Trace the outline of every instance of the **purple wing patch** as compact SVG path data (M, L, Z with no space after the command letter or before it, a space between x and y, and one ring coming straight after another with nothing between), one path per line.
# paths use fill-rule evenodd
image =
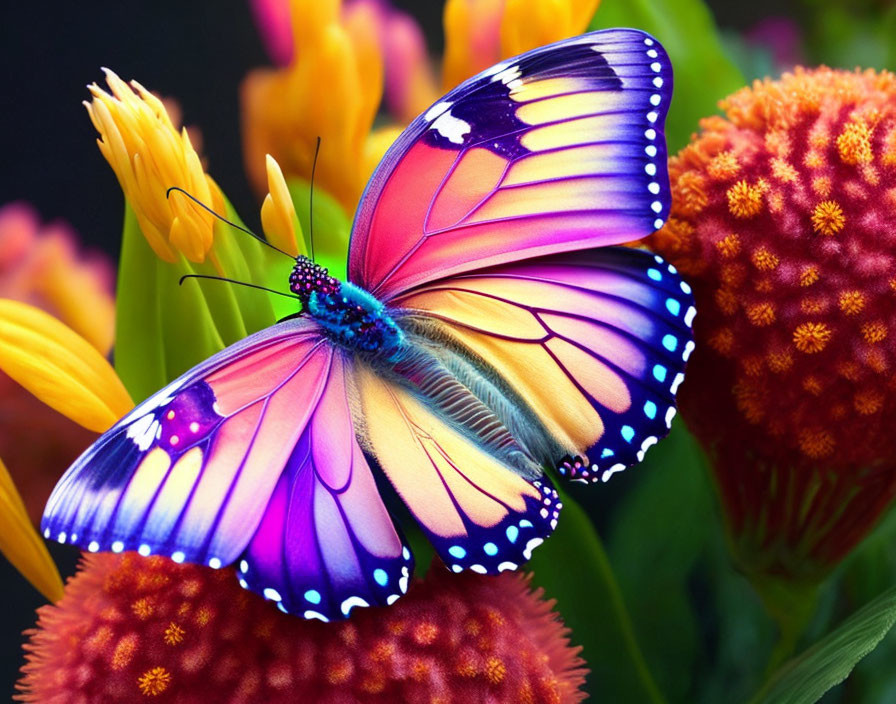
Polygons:
M361 201L351 236L349 278L385 301L414 286L460 273L539 256L621 243L643 237L662 226L670 203L663 124L672 91L671 65L660 43L638 30L605 30L570 39L506 60L462 84L415 120L385 155Z

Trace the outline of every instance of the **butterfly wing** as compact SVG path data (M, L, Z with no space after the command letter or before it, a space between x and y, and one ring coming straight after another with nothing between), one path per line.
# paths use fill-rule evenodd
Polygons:
M413 565L410 551L397 532L379 494L371 470L356 439L346 391L346 375L352 364L336 350L328 375L328 382L283 471L261 521L239 565L243 585L276 601L280 610L326 621L347 617L354 606L389 605L406 592Z
M531 257L621 243L643 237L660 227L669 210L669 193L663 123L671 96L672 76L669 60L659 43L638 30L620 29L599 31L543 47L505 61L463 83L410 124L378 166L361 201L354 224L349 257L349 278L385 302L412 286L472 270Z
M566 477L591 481L604 480L620 469L640 461L646 449L667 433L675 413L674 398L693 344L690 326L695 313L690 287L679 278L674 268L650 253L629 248L611 247L591 251L557 255L486 269L428 284L398 297L392 303L402 311L399 318L431 339L457 348L464 357L475 361L485 378L501 378L515 392L525 423L502 418L512 428L538 427L533 437L552 439L546 455L530 447L539 461L553 464Z
M561 506L556 492L547 477L528 479L471 440L464 431L433 411L432 406L399 384L388 380L364 365L359 365L354 383L358 409L364 421L362 436L369 452L400 495L444 562L457 572L468 569L488 575L517 567L531 557L531 553L554 529Z
M374 488L371 473L356 449L353 426L346 415L341 353L323 339L316 324L304 318L282 322L218 353L135 408L85 452L64 475L50 497L42 522L43 535L89 549L119 552L129 550L218 567L241 560L242 584L302 614L311 609L319 617L337 616L346 603L384 603L403 586L410 558ZM317 556L297 544L302 540L318 543ZM355 572L360 563L370 580L360 583ZM378 584L379 569L387 573L387 585ZM321 596L318 604L308 598L313 589ZM299 513L313 507L310 516ZM351 519L341 511L352 509Z

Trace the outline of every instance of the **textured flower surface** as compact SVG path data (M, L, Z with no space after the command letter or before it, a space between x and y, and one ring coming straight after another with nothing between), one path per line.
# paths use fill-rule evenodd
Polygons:
M175 563L163 558L105 554L88 556L57 606L43 607L26 648L28 655L18 699L27 702L136 702L148 698L160 702L408 702L449 702L560 703L581 701L585 669L550 603L531 590L525 578L510 572L494 578L471 574L457 576L435 567L393 608L364 610L348 622L336 625L301 620L280 613L260 598L239 588L229 571Z
M810 554L815 567L834 564L868 531L896 491L896 376L896 246L896 77L889 73L835 71L823 68L786 74L781 80L758 82L721 102L726 115L702 121L703 132L670 163L674 205L667 226L652 238L651 245L677 265L693 284L699 311L695 331L699 346L681 395L682 414L712 452L734 532L764 551L762 570L801 571L802 558Z

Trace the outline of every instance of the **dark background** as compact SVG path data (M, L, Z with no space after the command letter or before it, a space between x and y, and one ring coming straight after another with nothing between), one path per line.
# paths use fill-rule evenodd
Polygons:
M240 139L238 84L249 69L268 63L245 2L129 1L80 3L6 2L0 17L0 50L2 73L0 88L0 203L23 199L35 205L44 219L62 218L72 224L85 242L117 256L123 208L118 182L95 145L97 135L81 103L88 97L85 84L102 80L101 66L109 66L125 79L135 78L152 90L179 100L185 124L200 127L207 167L250 227L258 228L258 205L244 177ZM0 556L0 701L11 693L21 662L21 631L34 625L34 609L45 602ZM789 4L764 0L744 4L717 0L711 3L720 26L744 31L759 18L788 12ZM393 3L412 12L421 21L434 53L441 50L441 2L404 2ZM587 495L576 492L604 520L616 498L638 474L629 471L622 479ZM73 572L78 552L54 543L50 546L64 576Z

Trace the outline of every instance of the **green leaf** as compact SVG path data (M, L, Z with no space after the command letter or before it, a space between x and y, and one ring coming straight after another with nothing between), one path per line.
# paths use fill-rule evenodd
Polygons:
M116 340L114 354L114 367L135 402L146 398L165 384L168 378L162 344L162 329L159 299L157 295L157 257L145 239L138 225L132 209L126 204L116 298Z
M600 538L582 508L557 487L564 505L555 533L535 551L528 565L534 572L533 584L544 588L547 595L557 600L557 609L572 632L573 643L583 647L582 655L591 671L590 680L603 701L632 701L660 703L664 700L649 672L639 649L625 604Z
M603 0L592 23L592 29L615 27L635 27L651 33L663 44L671 59L674 76L674 89L671 107L666 123L666 136L670 154L674 153L687 144L691 134L698 130L698 119L717 113L717 102L744 85L745 80L726 53L712 17L706 5L700 0Z
M676 421L669 436L647 454L644 462L628 471L636 475L636 485L615 512L608 549L614 569L632 615L636 633L646 659L661 688L672 701L685 701L694 684L690 678L699 650L699 622L691 601L689 581L712 533L721 530L702 457L696 442L681 423Z
M136 400L146 398L164 385L225 347L256 331L272 325L278 318L298 311L298 303L253 289L218 281L188 279L181 284L181 277L188 274L217 275L288 291L288 275L293 262L250 236L219 221L215 226L215 243L205 262L194 264L181 257L172 264L159 259L148 244L130 207L126 208L118 283L115 366L126 387ZM236 223L241 224L228 203L227 216Z
M757 704L810 704L819 700L828 690L846 679L856 664L876 647L896 622L896 586L882 594L850 617L839 627L800 655L786 663L773 675L753 701Z

